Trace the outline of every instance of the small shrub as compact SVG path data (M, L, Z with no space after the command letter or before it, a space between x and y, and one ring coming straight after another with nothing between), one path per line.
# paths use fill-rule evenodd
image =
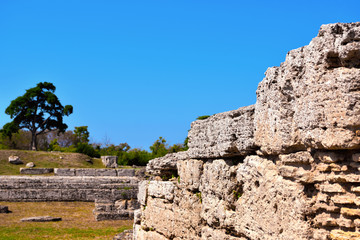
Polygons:
M197 117L197 120L204 120L210 117L210 115L205 115Z
M196 192L195 194L198 199L199 199L200 203L202 203L202 199L201 192Z

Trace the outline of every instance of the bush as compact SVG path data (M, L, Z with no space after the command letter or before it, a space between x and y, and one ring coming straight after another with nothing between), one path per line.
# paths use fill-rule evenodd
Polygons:
M210 115L205 115L197 117L197 120L204 120L210 117Z
M94 157L99 158L100 156L101 155L97 152L96 151L92 146L87 143L78 143L78 145L76 147L76 152L78 153L82 153L87 155L91 157Z

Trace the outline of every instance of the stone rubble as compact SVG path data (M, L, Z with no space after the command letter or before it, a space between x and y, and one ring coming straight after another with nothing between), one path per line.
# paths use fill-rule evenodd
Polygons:
M9 213L12 211L9 211L8 206L0 205L0 213Z
M360 54L360 22L345 24L341 23L331 24L321 26L318 36L313 39L309 45L289 52L284 63L277 67L269 68L263 81L259 84L257 92L257 101L255 105L228 112L213 115L206 119L193 122L189 134L189 150L151 160L147 166L146 170L153 180L146 180L139 183L138 199L141 206L134 214L134 239L140 240L147 239L178 240L182 239L277 240L303 239L328 240L360 239Z
M118 158L117 156L101 156L102 162L106 168L117 168L118 166L117 162Z
M15 156L11 155L13 156L9 156L8 160L10 164L13 164L18 165L23 164L23 160L22 162L20 158L21 157Z
M58 217L44 216L38 216L40 217L35 217L23 218L19 221L23 222L49 222L62 221L62 218Z

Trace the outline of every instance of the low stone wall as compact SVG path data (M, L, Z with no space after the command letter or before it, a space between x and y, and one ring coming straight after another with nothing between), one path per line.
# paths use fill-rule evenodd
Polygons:
M53 168L20 168L20 174L35 175L47 174L55 172Z
M117 200L124 199L136 199L138 178L134 177L113 177L105 176L101 177L85 176L81 177L61 176L0 176L0 201L94 201L99 196Z
M118 176L122 177L123 176L128 176L132 177L135 176L135 169L120 169L122 168L114 169L105 169L85 168L56 168L55 167L54 172L56 176L114 176L112 177Z

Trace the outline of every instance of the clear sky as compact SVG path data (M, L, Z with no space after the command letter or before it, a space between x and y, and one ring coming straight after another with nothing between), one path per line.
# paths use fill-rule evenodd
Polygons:
M56 94L63 105L72 104L75 112L64 120L72 131L75 126L88 126L92 142L110 142L116 144L126 142L133 148L138 147L146 150L161 135L171 144L183 142L191 123L197 117L232 110L255 103L257 86L268 67L277 66L283 62L288 51L308 44L317 33L322 24L360 21L360 0L338 1L329 0L303 1L177 0L100 0L30 0L0 0L0 128L11 120L4 112L10 101L23 94L28 89L43 81L51 82L57 87Z

